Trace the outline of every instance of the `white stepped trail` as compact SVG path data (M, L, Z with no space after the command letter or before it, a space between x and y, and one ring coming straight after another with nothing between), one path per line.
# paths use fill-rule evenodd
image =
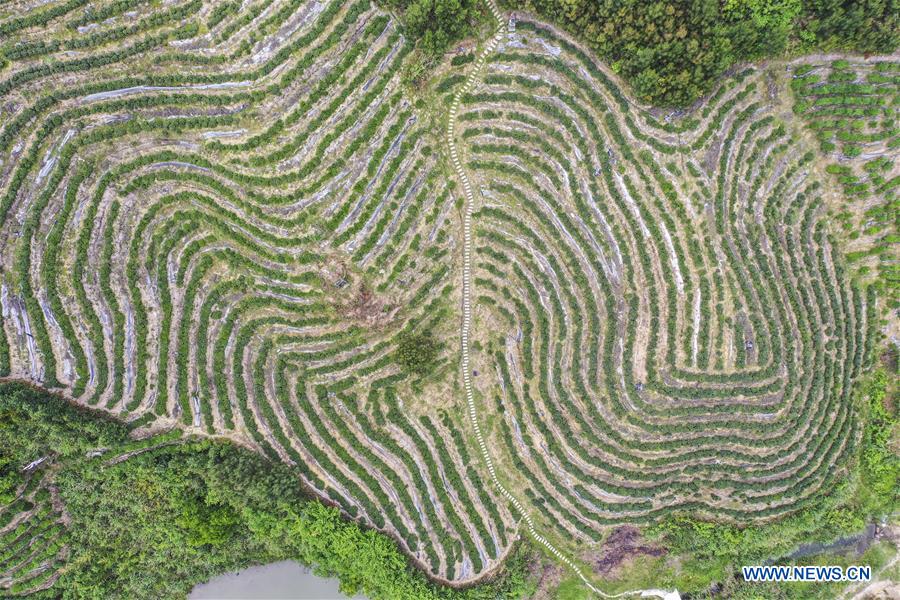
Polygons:
M487 57L501 41L507 30L505 20L494 0L484 0L497 23L496 32L480 52L462 87L456 92L451 103L446 133L446 139L455 173L462 185L465 198L463 221L463 271L461 345L463 381L469 415L483 459L488 469L492 482L500 492L516 509L525 521L528 533L558 559L571 568L591 591L604 598L614 598L635 595L642 597L656 597L665 600L680 600L678 593L661 590L635 590L612 594L608 594L594 586L573 561L563 554L536 530L534 522L523 506L503 485L496 476L495 468L479 425L474 398L469 352L469 337L472 311L471 304L472 220L474 197L471 184L460 160L455 138L456 117L462 96L469 92L483 69Z

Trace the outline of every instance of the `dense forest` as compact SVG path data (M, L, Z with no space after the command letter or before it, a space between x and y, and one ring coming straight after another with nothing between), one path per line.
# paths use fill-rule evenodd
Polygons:
M460 591L433 585L412 566L389 537L341 518L338 510L304 496L297 476L288 466L269 462L254 453L231 444L161 433L142 440L131 439L128 427L99 413L74 407L58 397L18 384L0 384L0 548L28 548L28 568L14 571L12 593L37 592L30 597L65 598L182 598L193 586L217 574L255 564L290 559L314 566L320 575L338 577L347 594L363 593L369 598L520 598L525 582L522 552L515 556L491 583ZM40 553L45 544L53 552Z
M479 0L386 0L382 2L387 8L400 12L408 35L415 40L427 56L436 56L447 50L450 44L474 33L473 25L478 22L482 8Z
M889 53L897 49L900 38L900 7L895 0L680 0L658 1L632 0L504 0L505 8L535 13L560 25L584 41L633 87L635 94L642 100L657 106L686 106L710 91L715 80L737 63L805 53L838 51L864 54ZM409 35L418 40L422 49L431 54L444 52L455 41L473 34L473 24L477 23L480 4L471 0L387 0L388 6L401 12Z
M710 90L713 82L735 63L817 51L844 51L862 53L890 53L897 47L900 12L894 0L677 0L648 2L643 0L507 0L509 8L521 7L559 23L588 43L598 55L629 82L639 98L654 105L681 106L691 103Z

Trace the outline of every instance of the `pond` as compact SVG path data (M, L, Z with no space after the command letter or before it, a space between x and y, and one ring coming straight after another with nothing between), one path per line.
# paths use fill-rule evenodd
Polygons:
M347 596L338 591L338 579L320 577L314 574L311 569L293 561L281 561L269 564L256 566L235 572L225 573L195 587L187 597L192 600L347 600ZM355 596L352 600L366 600L361 596Z

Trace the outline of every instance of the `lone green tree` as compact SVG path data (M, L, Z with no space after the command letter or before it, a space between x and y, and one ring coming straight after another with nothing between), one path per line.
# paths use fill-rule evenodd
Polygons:
M440 345L431 332L427 331L418 333L408 332L401 333L398 337L396 356L396 362L408 373L421 376L426 375L437 363L438 356L440 352Z

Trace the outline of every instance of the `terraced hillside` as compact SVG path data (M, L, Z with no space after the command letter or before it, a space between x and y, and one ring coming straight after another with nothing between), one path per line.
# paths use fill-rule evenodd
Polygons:
M833 161L825 168L842 187L846 201L835 207L835 217L849 242L849 263L860 276L882 282L885 296L893 308L900 306L900 280L896 267L900 259L900 238L898 234L898 207L897 188L900 183L900 130L897 125L897 108L900 103L900 62L887 60L872 62L855 59L838 59L831 61L802 61L794 66L791 86L795 97L794 111L804 119L819 141L822 152Z
M790 119L790 101L770 74L750 68L727 80L701 109L681 121L665 122L631 103L605 69L569 41L539 23L523 19L490 62L482 86L465 97L461 115L470 171L478 178L483 200L477 214L477 330L490 331L478 360L485 408L499 412L491 444L521 481L526 496L551 521L586 539L598 539L603 526L624 521L647 522L678 509L734 520L776 517L803 505L834 482L859 433L848 394L867 353L866 328L875 299L848 282L842 262L823 221L825 186L814 153Z
M162 9L139 2L122 15L118 3L90 12L76 2L30 11L31 20L3 20L12 61L3 73L3 282L4 370L50 387L63 387L77 400L132 417L175 419L188 429L227 435L300 468L312 489L373 526L393 532L426 569L449 579L467 579L491 567L507 548L509 513L474 474L462 424L441 411L452 398L455 299L453 185L436 167L437 153L428 126L399 88L410 47L393 20L366 1L347 3L257 3L240 12L194 2ZM439 339L440 354L429 364L427 377L413 374L396 357L401 342ZM422 393L435 397L425 411ZM420 395L410 396L411 376ZM44 42L59 38L59 50Z
M474 65L463 55L416 101L405 83L414 52L394 19L368 1L150 2L65 0L36 6L26 2L0 9L5 66L0 72L0 246L2 318L0 370L134 420L228 437L299 469L312 492L337 504L350 516L392 534L426 571L443 580L467 582L498 565L518 534L519 510L507 504L484 465L482 452L494 458L498 479L539 523L580 543L601 539L608 524L650 522L679 510L742 522L795 511L839 478L859 435L849 391L869 352L876 296L851 283L824 218L828 182L813 145L792 116L786 82L771 72L750 67L731 78L699 109L671 122L635 104L607 69L562 35L527 18L512 22ZM464 195L450 156L458 159L476 194ZM459 101L449 145L443 134L454 95ZM462 290L463 258L472 252L473 279ZM460 335L460 316L473 305L474 323ZM485 445L478 444L468 414L483 426ZM460 347L472 365L460 376ZM474 237L462 235L471 208ZM463 391L475 389L471 408Z
M3 580L5 591L14 594L24 594L52 584L58 575L57 569L62 563L68 536L63 515L59 509L53 505L51 491L44 483L45 473L40 471L29 479L18 497L9 503L4 497L4 506L0 516L3 532L0 536L3 550L0 554L0 576ZM27 465L29 472L39 465Z

